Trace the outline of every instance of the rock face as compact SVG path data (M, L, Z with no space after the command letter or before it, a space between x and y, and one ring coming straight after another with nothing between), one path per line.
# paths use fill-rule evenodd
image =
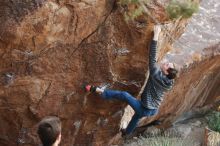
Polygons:
M136 96L144 82L147 69L148 57L148 48L152 35L153 20L149 17L140 18L133 22L128 24L125 22L121 12L122 8L118 7L116 1L112 0L102 0L98 1L86 0L82 1L58 0L34 0L26 1L12 0L8 1L4 0L0 2L0 54L1 58L0 69L1 76L0 85L0 145L8 145L12 146L19 145L35 145L39 143L36 132L37 124L42 117L49 115L56 115L60 117L62 121L63 131L62 145L78 145L82 146L93 145L105 145L118 131L119 124L125 104L117 101L104 101L98 96L85 94L81 88L82 82L87 82L98 85L110 84L113 89L127 90ZM218 85L219 83L219 45L215 47L216 53L208 53L207 57L190 68L184 70L175 88L171 93L164 106L164 113L179 114L189 108L199 105L203 105L205 101L213 102L219 93ZM187 22L186 20L179 20L168 22L167 29L172 35L174 39L181 35ZM159 44L159 59L161 59L167 51L173 40L164 33L161 37ZM153 16L158 16L158 14L166 14L162 6L167 3L165 1L150 2L151 9ZM166 15L162 15L164 18L156 17L162 23L167 20ZM181 108L177 107L184 99L185 103ZM204 68L208 70L201 74ZM208 95L213 96L207 100ZM171 101L176 104L170 105ZM187 90L192 86L192 90ZM209 93L205 92L213 91Z

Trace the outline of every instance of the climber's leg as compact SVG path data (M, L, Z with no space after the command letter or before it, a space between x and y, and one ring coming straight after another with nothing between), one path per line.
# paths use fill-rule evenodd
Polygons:
M139 109L140 112L134 114L134 115L128 125L126 129L125 131L124 129L124 134L122 131L122 135L127 135L131 134L136 127L140 119L145 116L147 117L152 116L156 114L158 110L156 109L148 109L144 107L141 105L140 105L141 107Z
M102 98L112 100L110 99L115 99L127 102L134 110L137 113L139 113L141 108L141 104L140 101L135 98L127 92L123 91L113 90L104 90L98 87L93 86L89 85L88 85L86 86L85 87L86 91L91 92L95 92L101 94Z
M128 135L131 134L136 127L139 121L142 117L142 115L140 114L135 113L133 116L126 129L124 135Z
M116 99L127 102L134 110L135 112L139 113L141 108L141 104L140 101L135 98L127 92L123 91L111 90L104 90L104 92L102 92L101 96L105 99Z

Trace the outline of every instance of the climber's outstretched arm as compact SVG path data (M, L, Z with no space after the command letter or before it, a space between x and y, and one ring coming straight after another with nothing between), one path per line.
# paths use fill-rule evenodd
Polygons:
M159 34L161 30L161 26L157 25L155 26L154 27L154 36L152 41L151 42L149 56L149 67L151 73L156 65L156 61L157 47L157 43L159 36Z

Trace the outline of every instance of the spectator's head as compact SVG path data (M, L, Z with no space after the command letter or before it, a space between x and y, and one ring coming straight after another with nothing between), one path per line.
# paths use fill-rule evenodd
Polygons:
M177 68L176 70L173 63L162 63L161 65L161 69L163 73L167 76L167 78L171 79L175 79L177 75L178 71Z
M41 120L38 126L38 130L37 132L43 145L44 146L50 146L54 145L54 146L59 144L61 140L61 122L59 118L54 116L48 116L50 117L45 117L45 118Z

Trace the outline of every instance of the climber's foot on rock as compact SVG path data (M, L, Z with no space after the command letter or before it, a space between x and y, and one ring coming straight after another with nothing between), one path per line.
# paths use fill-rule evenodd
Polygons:
M95 92L97 87L92 85L86 84L88 85L84 85L84 89L87 93L88 92L94 93Z

